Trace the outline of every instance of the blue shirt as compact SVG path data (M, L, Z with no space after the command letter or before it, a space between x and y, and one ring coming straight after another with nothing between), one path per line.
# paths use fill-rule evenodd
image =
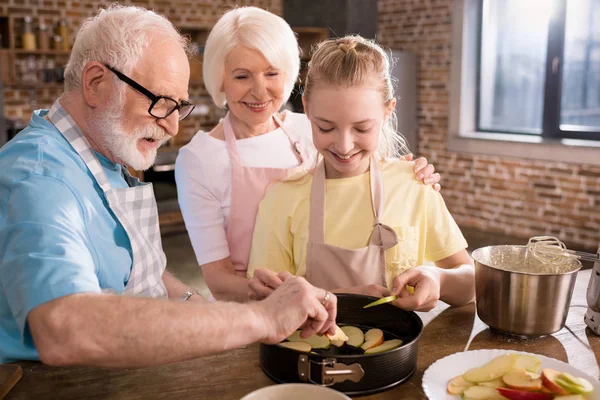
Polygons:
M122 293L129 277L132 264L132 250L127 234L109 207L104 194L81 158L51 122L43 118L48 110L35 111L28 127L21 132L0 149L0 363L16 360L39 360L27 323L27 315L36 306L60 297L81 292L100 292L104 289ZM97 154L112 187L124 188L128 186L123 176L123 167Z

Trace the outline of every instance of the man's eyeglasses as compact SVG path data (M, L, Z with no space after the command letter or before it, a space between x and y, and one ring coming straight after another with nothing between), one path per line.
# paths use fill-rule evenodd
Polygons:
M179 104L176 100L166 96L157 96L132 79L117 70L106 64L104 64L109 70L116 74L119 79L131 86L135 90L149 98L152 102L148 110L149 114L155 118L160 119L166 118L175 111L179 111L179 121L181 121L190 115L190 114L195 107L195 105L183 100Z

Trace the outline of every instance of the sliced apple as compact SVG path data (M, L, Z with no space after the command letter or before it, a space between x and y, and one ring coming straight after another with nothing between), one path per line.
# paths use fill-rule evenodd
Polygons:
M374 328L366 332L364 336L364 342L361 347L365 351L371 348L378 346L384 342L384 334L382 330Z
M583 385L573 384L561 377L555 379L556 383L564 389L570 394L584 394L589 393L594 390L590 383L586 380L579 378L581 381L585 381L585 386Z
M499 378L494 380L485 382L480 382L479 385L483 386L492 387L490 388L506 387L506 385L502 379L503 378Z
M463 392L463 399L466 400L507 400L503 397L502 397L496 389L484 386L472 386L468 388Z
M339 341L346 342L349 338L339 326L335 325L335 332L333 335L327 334L324 335L331 341Z
M447 386L447 392L450 394L454 395L458 395L462 394L465 390L474 385L473 383L468 382L463 379L462 375L460 375L450 380Z
M367 349L364 354L372 354L379 353L391 350L399 347L403 344L402 340L396 339L391 339L393 340L384 341L381 345Z
M556 379L557 379L563 374L556 370L550 368L546 368L542 370L542 374L541 378L544 386L555 394L560 395L566 395L570 394L569 392L556 383Z
M575 386L573 394L585 394L593 392L593 387L590 382L583 378L578 378L570 374L565 372L559 378L563 379L574 386ZM563 387L568 390L570 388Z
M360 347L364 343L365 339L362 330L356 327L352 326L344 326L340 328L348 337L347 344L354 347Z
M496 390L505 398L512 400L551 400L555 397L551 394L539 392L534 392L514 389L508 388L497 388Z
M533 378L529 375L525 369L517 369L513 369L502 377L503 382L510 388L519 390L532 391L539 391L542 387L542 380L539 378Z
M308 343L304 342L283 342L278 344L280 345L280 346L303 352L311 352L311 347Z
M508 354L506 355L498 356L483 366L472 369L463 374L463 378L468 381L474 383L491 381L501 377L510 371L514 367L516 360L516 355L512 354Z
M531 355L527 355L517 354L517 358L514 368L524 369L530 372L536 373L540 370L541 362L538 357Z
M341 340L332 340L330 341L331 345L338 347L342 347L346 342Z
M286 339L291 342L303 342L307 343L314 349L328 349L330 346L330 341L327 337L323 336L313 335L306 338L301 338L300 335L301 331L296 331Z
M541 379L541 374L535 373L529 371L525 371L525 373L533 379Z

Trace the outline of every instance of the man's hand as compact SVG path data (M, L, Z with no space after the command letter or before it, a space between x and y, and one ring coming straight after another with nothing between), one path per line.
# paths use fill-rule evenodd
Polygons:
M256 303L255 308L265 330L262 342L273 344L278 343L286 338L301 326L302 330L301 337L307 337L314 334L335 333L335 320L337 312L337 300L336 296L322 289L314 287L303 278L297 277L288 274L283 276L283 283L264 300Z
M258 268L255 272L253 276L249 281L249 291L248 296L250 300L261 300L267 297L283 283L284 279L292 276L292 274L286 271L277 274L270 270L264 268Z
M390 304L406 310L424 311L428 311L434 308L440 298L441 282L440 270L436 267L420 266L408 270L394 278L393 283L392 295L396 295L398 299ZM409 285L414 287L414 293L409 293L405 285Z
M413 170L416 175L416 179L423 182L426 185L431 185L433 189L439 192L442 188L438 182L442 179L439 173L435 173L435 168L432 164L428 164L427 158L422 157L418 157L414 162L414 168ZM404 159L408 161L413 161L413 154L404 155Z

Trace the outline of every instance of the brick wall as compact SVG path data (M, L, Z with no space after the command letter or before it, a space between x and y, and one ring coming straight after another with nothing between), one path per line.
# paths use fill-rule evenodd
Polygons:
M164 15L180 29L204 29L209 30L223 13L237 5L251 5L263 8L282 16L282 5L281 0L144 0L123 0L118 3L125 5L135 5L151 9ZM33 16L35 22L39 17L47 22L54 22L61 18L67 19L69 30L69 36L72 41L78 28L83 20L95 14L99 7L112 3L112 1L68 0L0 0L0 16L11 16L18 20L27 15ZM55 84L32 87L22 87L11 85L4 88L5 106L4 115L10 118L21 119L27 124L33 109L49 107L52 103L62 92L62 85ZM190 96L197 103L210 106L211 110L208 115L188 118L182 126L182 131L189 132L195 132L201 128L212 128L218 115L203 87L193 85L190 89ZM53 56L59 62L66 63L66 56ZM27 56L18 56L22 58Z
M419 152L433 161L443 178L443 195L455 219L461 226L526 238L535 235L555 235L572 247L595 252L600 241L600 167L596 166L548 162L451 152L447 150L451 49L451 26L452 0L378 0L379 18L378 39L384 46L416 53L418 57L418 118Z
M451 50L451 0L379 0L379 40L384 46L417 53L419 62L418 105L419 151L434 163L443 176L443 194L456 220L461 226L526 238L535 235L549 234L558 236L572 247L595 251L600 241L600 212L596 211L600 202L600 167L594 166L547 162L450 152L446 151ZM165 15L180 28L210 28L223 11L235 5L256 5L282 15L282 0L148 0L120 2L152 8ZM68 18L72 39L75 30L83 19L93 14L99 5L108 4L102 1L68 0L0 0L0 15L28 15ZM31 90L5 88L6 115L29 119ZM35 89L36 99L39 107L47 107L61 92L60 87ZM194 119L186 122L184 131L193 132L203 125L209 125L211 121ZM210 104L201 87L191 87L191 94Z

